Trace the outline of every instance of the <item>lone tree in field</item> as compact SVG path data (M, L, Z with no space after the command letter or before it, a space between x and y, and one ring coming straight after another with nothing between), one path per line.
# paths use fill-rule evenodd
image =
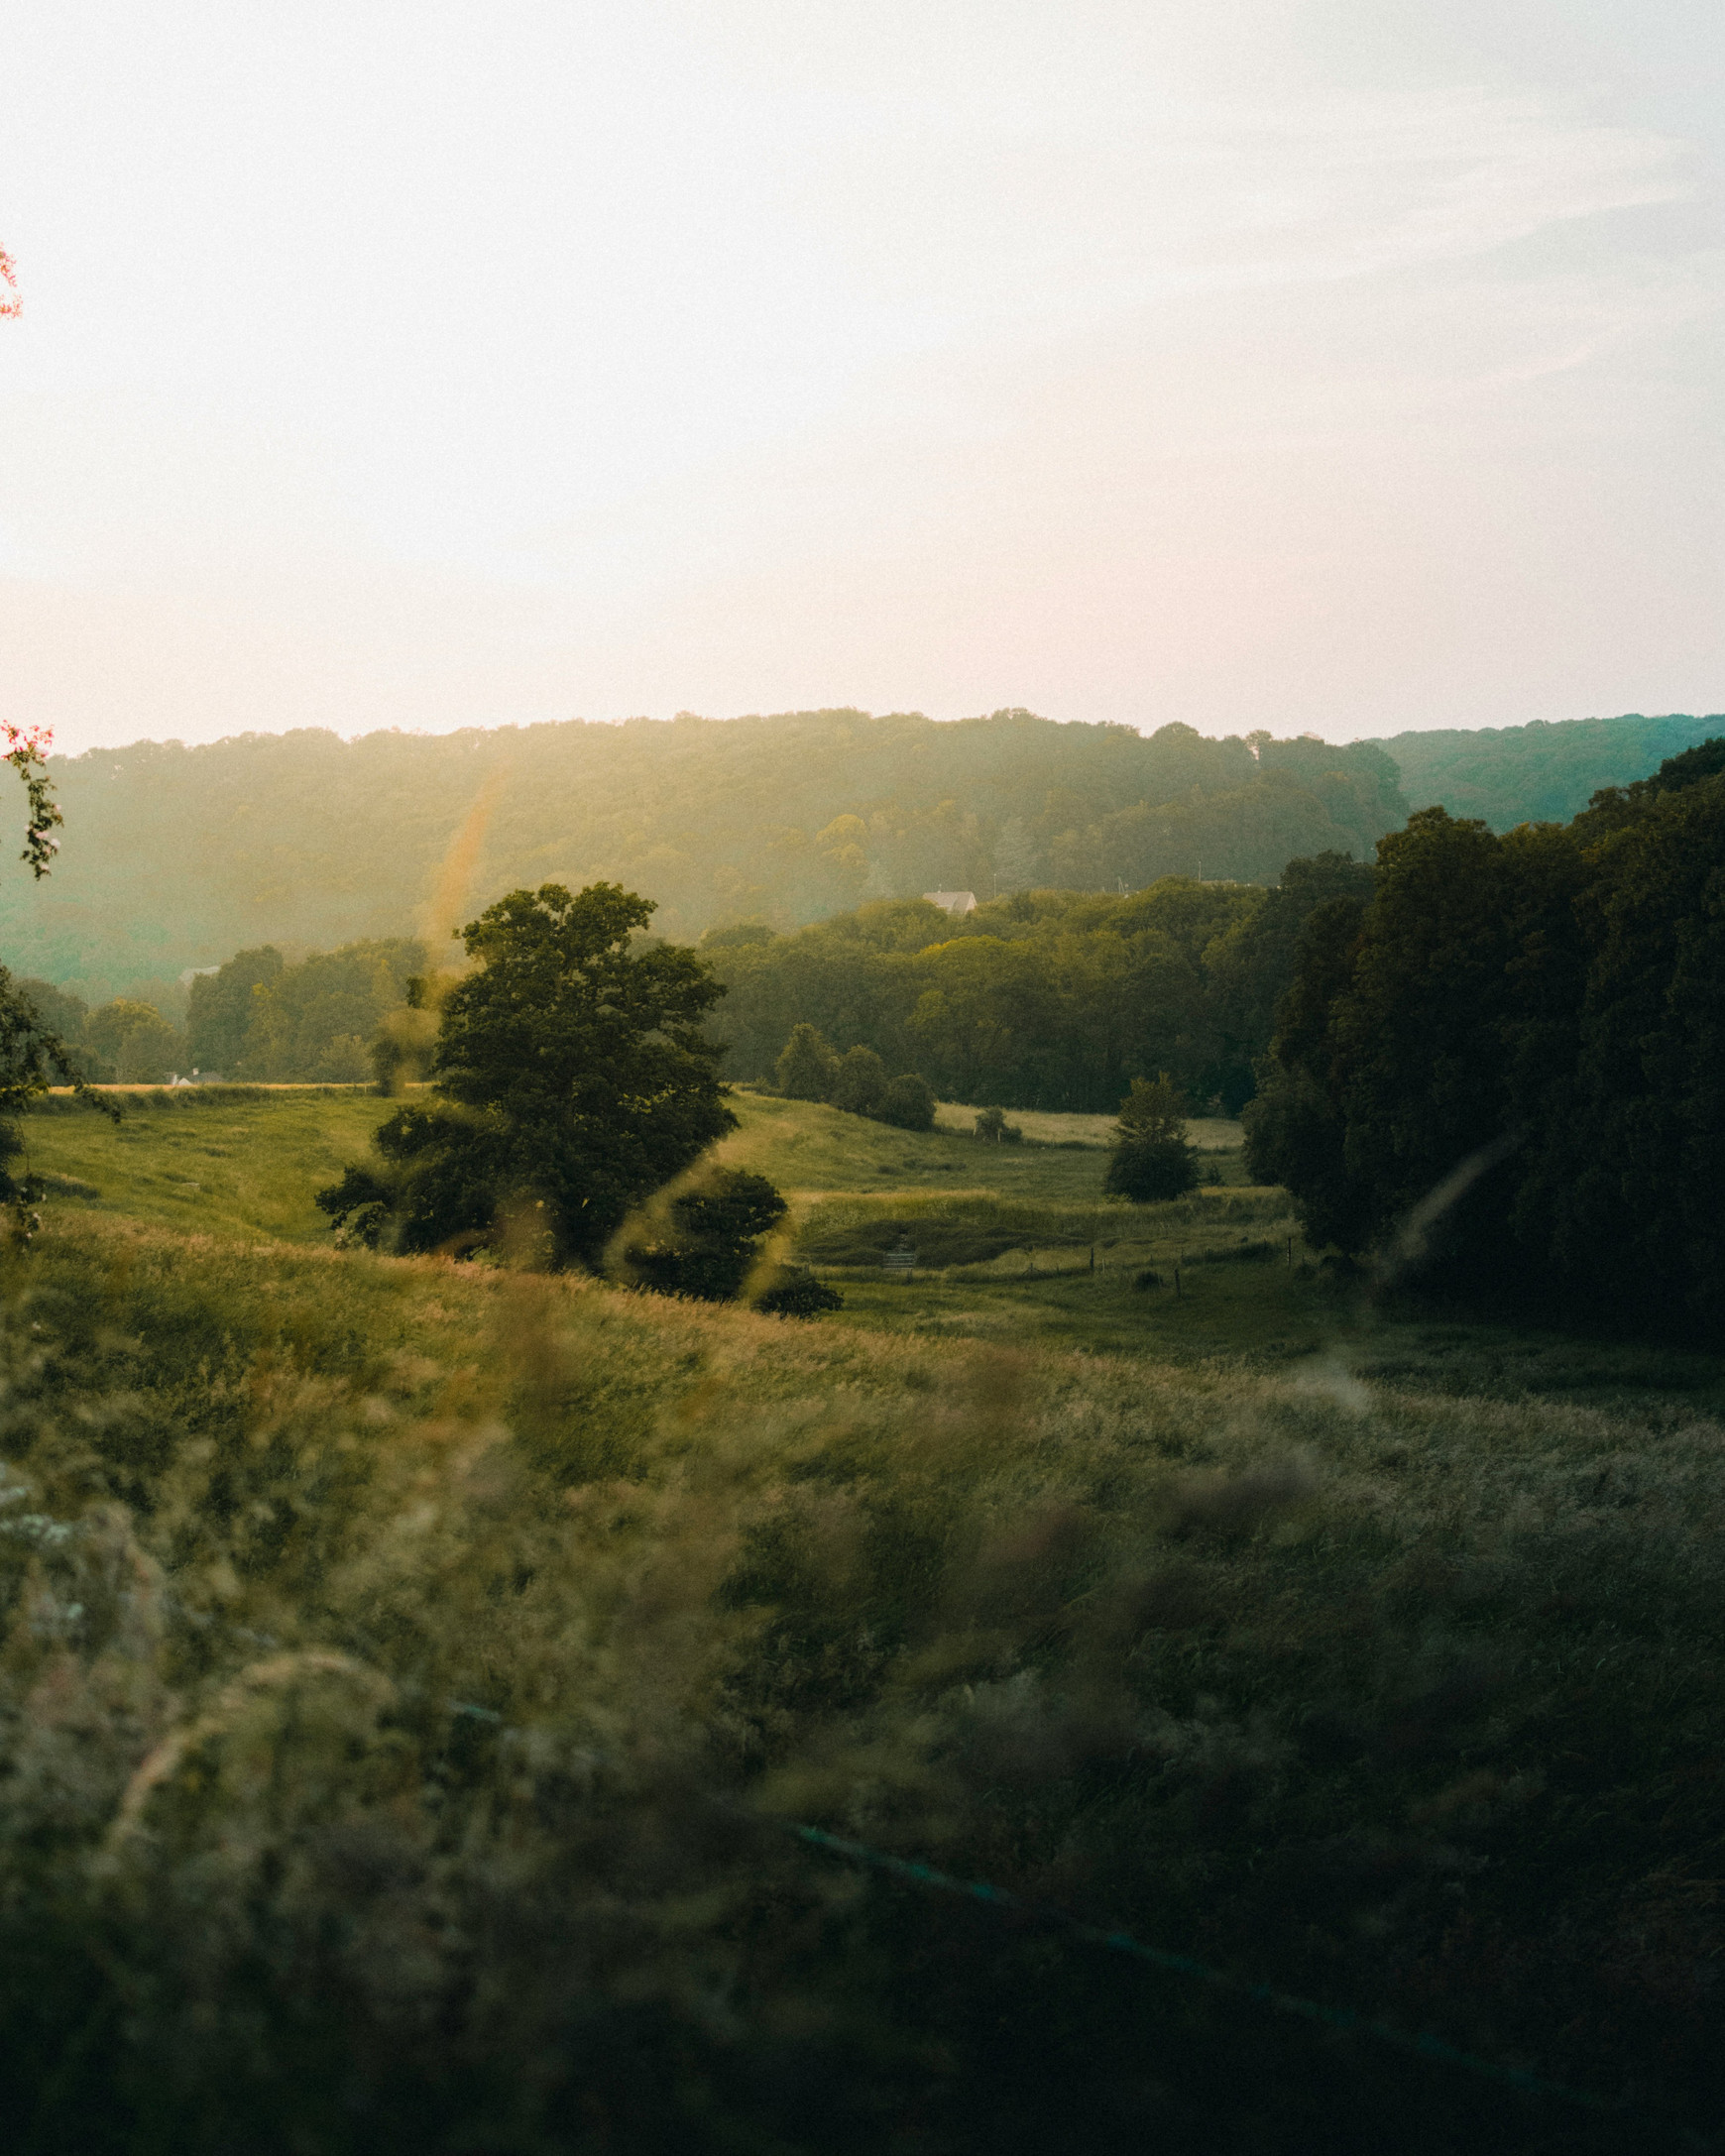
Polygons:
M723 1049L704 1036L701 1020L725 990L693 952L667 946L632 951L632 939L653 912L653 903L611 883L595 883L574 896L557 884L510 893L460 933L477 967L448 992L431 1061L432 1098L404 1103L379 1129L380 1165L350 1169L341 1184L317 1193L316 1203L354 1239L406 1252L469 1249L496 1240L512 1222L538 1241L552 1263L596 1266L607 1243L636 1202L675 1177L735 1124L716 1072Z
M1130 1094L1121 1102L1104 1190L1141 1202L1177 1197L1197 1185L1196 1156L1185 1136L1185 1105L1179 1089L1164 1072L1154 1083L1140 1078L1133 1079Z

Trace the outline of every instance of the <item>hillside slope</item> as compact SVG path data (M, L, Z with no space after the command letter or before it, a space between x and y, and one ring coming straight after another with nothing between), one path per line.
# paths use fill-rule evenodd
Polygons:
M37 2148L453 2155L462 2149L991 2156L1055 2149L1602 2156L1702 2143L1722 2095L1713 1993L1721 1667L1720 1430L1682 1399L1461 1398L1314 1363L1274 1376L789 1320L478 1268L234 1243L130 1219L65 1217L1 1272L12 1532L0 1540L0 1820L9 1862L0 1925L0 2064ZM1260 2003L1034 1919L1052 1909L1276 1989L1632 2105L1548 2099ZM925 1865L1022 1899L1023 1917L931 1890Z
M1396 760L1410 807L1442 806L1456 817L1479 817L1500 833L1526 822L1566 822L1586 806L1593 793L1605 787L1630 783L1653 773L1663 760L1725 731L1725 715L1644 717L1637 715L1556 723L1539 722L1516 728L1409 733L1379 739L1376 744Z

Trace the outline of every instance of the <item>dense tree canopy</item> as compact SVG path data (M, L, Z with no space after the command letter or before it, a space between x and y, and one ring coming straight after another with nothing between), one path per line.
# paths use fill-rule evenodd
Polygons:
M1252 1091L1254 1063L1270 1042L1276 1001L1289 982L1300 926L1315 909L1335 896L1370 892L1372 869L1334 853L1289 863L1274 889L1171 877L1122 899L1041 889L986 903L960 923L920 900L875 903L786 937L757 926L715 932L700 947L732 991L715 1027L731 1047L729 1068L741 1078L769 1079L804 1097L831 1098L840 1079L823 1056L866 1048L888 1069L914 1069L947 1098L1019 1106L1109 1112L1135 1078L1166 1070L1190 1097L1235 1110Z
M1708 744L1632 787L1605 791L1568 826L1530 825L1497 837L1483 823L1429 809L1382 845L1372 898L1331 900L1308 918L1266 1086L1247 1116L1255 1172L1292 1189L1316 1237L1468 1293L1716 1332L1725 1298L1725 744Z
M473 966L443 1001L430 1099L410 1099L383 1124L377 1139L381 1165L355 1172L317 1200L334 1220L351 1222L370 1241L386 1234L403 1251L449 1248L490 1240L511 1227L544 1237L553 1262L594 1265L633 1204L674 1178L734 1124L716 1074L721 1053L701 1023L724 989L692 951L638 941L652 903L608 883L573 894L556 884L510 893L461 931Z

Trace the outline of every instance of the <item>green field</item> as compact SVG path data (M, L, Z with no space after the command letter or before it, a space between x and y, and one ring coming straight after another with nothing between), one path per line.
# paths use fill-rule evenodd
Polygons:
M50 1181L50 1208L94 1211L242 1240L327 1241L327 1224L311 1203L312 1191L339 1178L346 1165L362 1158L389 1104L366 1087L284 1087L164 1090L103 1089L123 1110L119 1125L58 1095L22 1122L26 1166Z
M1135 1206L1102 1197L1104 1148L1068 1130L1097 1119L1033 1117L1051 1136L1017 1146L983 1145L966 1131L903 1132L817 1105L740 1091L733 1100L742 1127L717 1149L718 1159L769 1175L793 1201L789 1248L847 1296L843 1324L876 1329L1030 1340L1114 1353L1282 1359L1316 1351L1335 1325L1335 1305L1316 1279L1280 1193L1221 1184L1167 1206ZM133 1094L118 1128L89 1111L33 1114L25 1123L29 1165L51 1180L50 1210L106 1214L240 1240L327 1244L329 1231L310 1196L362 1156L389 1104L363 1089L277 1087L230 1099L226 1091ZM887 1275L864 1244L862 1264L825 1261L823 1255L902 1220L923 1258L909 1279ZM953 1262L941 1253L941 1235L962 1257L1005 1243L982 1262ZM1197 1125L1200 1140L1236 1127ZM1237 1153L1217 1156L1237 1180Z
M118 1127L58 1094L24 1123L29 1165L41 1174L84 1184L100 1194L83 1200L98 1209L216 1233L314 1241L327 1232L309 1194L362 1156L390 1104L365 1087L281 1086L173 1091L107 1088L125 1111ZM732 1099L742 1127L715 1150L718 1160L767 1174L802 1208L834 1192L882 1191L990 1196L1011 1202L1099 1208L1105 1156L1099 1141L1066 1135L1063 1126L1091 1125L1092 1117L1029 1117L1062 1133L1051 1142L995 1147L943 1126L930 1133L903 1132L820 1106L738 1090ZM1223 1171L1238 1175L1237 1150L1215 1152ZM1233 1132L1237 1126L1199 1124L1197 1133Z
M829 1322L849 1328L1244 1368L1342 1367L1363 1377L1504 1399L1531 1393L1612 1404L1669 1397L1725 1408L1725 1372L1714 1357L1373 1307L1325 1278L1306 1250L1282 1193L1245 1186L1235 1150L1217 1152L1226 1180L1168 1205L1134 1206L1101 1196L1104 1152L1094 1138L1070 1134L1096 1118L1023 1117L1049 1127L1049 1142L995 1147L945 1125L928 1134L901 1132L824 1107L739 1090L733 1100L742 1127L716 1149L719 1159L769 1175L793 1201L786 1247L845 1295L845 1309ZM120 1127L58 1098L23 1123L29 1164L50 1179L49 1220L108 1215L242 1242L328 1246L329 1232L310 1195L363 1156L388 1104L363 1087L282 1087L133 1094ZM868 1246L913 1245L919 1260L908 1278L885 1272ZM1237 1126L1193 1124L1199 1147L1237 1134Z

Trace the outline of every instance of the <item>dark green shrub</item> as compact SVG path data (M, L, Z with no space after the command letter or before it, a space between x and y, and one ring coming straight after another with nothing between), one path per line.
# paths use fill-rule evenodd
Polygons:
M915 1074L908 1073L891 1079L873 1112L873 1118L894 1127L914 1131L926 1131L933 1128L935 1120L935 1097L927 1082Z
M839 1058L825 1038L809 1023L796 1024L775 1064L775 1078L779 1091L788 1097L813 1101L827 1101L838 1078Z
M628 1262L642 1282L655 1291L711 1302L733 1301L738 1297L757 1257L757 1239L778 1223L787 1210L784 1198L767 1180L744 1170L725 1171L702 1189L684 1194L671 1204L674 1240L628 1250Z
M753 1307L764 1313L809 1318L843 1307L844 1296L802 1267L789 1267L784 1269L776 1283L755 1299Z
M885 1068L877 1054L862 1045L851 1049L838 1063L828 1098L834 1107L862 1116L874 1116L888 1083Z
M997 1106L987 1106L978 1112L975 1128L977 1137L984 1142L1017 1144L1022 1142L1023 1134L1021 1126L1006 1123L1003 1109Z
M1198 1176L1191 1148L1182 1140L1160 1139L1117 1143L1110 1154L1104 1188L1108 1193L1124 1196L1135 1202L1149 1202L1178 1197L1197 1186Z
M1107 1192L1146 1202L1178 1197L1196 1186L1198 1179L1196 1156L1185 1136L1186 1102L1165 1072L1154 1083L1138 1078L1121 1105L1104 1186Z

